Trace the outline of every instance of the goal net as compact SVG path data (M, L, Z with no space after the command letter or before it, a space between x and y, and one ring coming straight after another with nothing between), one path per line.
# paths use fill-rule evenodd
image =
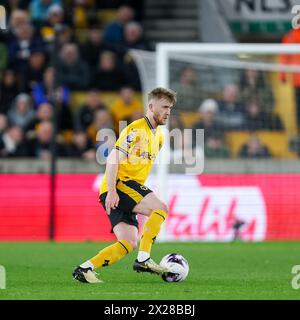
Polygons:
M163 150L153 183L163 198L168 199L170 205L174 205L172 196L179 193L186 199L174 207L173 217L161 238L171 240L177 237L189 240L228 240L239 236L244 239L255 240L286 238L300 238L300 218L295 219L297 185L300 184L300 167L297 160L300 153L298 129L300 122L300 67L297 63L297 59L300 55L300 46L295 45L245 44L167 44L158 44L156 52L132 51L141 77L144 94L156 86L169 87L177 92L178 100L169 124L169 129L178 129L182 132L186 129L192 129L192 136L186 139L182 133L182 144L176 144L176 139L166 139L167 143ZM197 170L188 171L185 154L181 149L187 146L194 151L198 148L204 152L203 166L195 166ZM197 129L204 129L203 144L199 144L193 132ZM177 173L194 173L193 177L187 175L181 176ZM207 198L213 203L205 206ZM200 210L204 211L203 216L199 216ZM178 161L178 157L184 158L182 162ZM278 189L272 191L272 185ZM203 185L210 185L211 190ZM260 213L255 217L255 211Z

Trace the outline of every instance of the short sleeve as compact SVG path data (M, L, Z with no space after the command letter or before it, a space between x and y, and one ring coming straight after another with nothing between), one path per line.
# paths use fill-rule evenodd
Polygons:
M122 131L118 139L115 144L115 149L116 149L122 152L128 156L132 151L138 140L138 130L129 126L122 130Z

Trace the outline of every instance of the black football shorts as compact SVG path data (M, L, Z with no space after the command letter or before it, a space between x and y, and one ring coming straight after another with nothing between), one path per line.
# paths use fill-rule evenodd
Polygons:
M133 208L148 194L152 192L149 188L133 180L125 181L118 180L116 185L118 194L120 199L119 203L117 208L111 209L111 213L108 216L112 226L111 233L113 233L113 228L120 222L124 222L131 225L138 227L137 215L132 212ZM99 199L104 209L106 210L105 203L107 192L100 195Z

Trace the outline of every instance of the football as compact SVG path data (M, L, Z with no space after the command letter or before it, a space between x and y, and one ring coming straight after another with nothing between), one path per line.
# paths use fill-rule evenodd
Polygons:
M188 275L189 271L189 266L188 262L182 255L174 253L173 253L165 255L160 262L161 266L169 269L171 271L162 275L162 279L167 282L179 282L185 280Z

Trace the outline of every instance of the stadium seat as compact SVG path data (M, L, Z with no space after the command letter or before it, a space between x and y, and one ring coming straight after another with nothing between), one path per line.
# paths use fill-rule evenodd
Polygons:
M113 9L102 9L97 11L97 15L100 20L100 22L104 25L105 25L115 20L117 14L117 10Z
M86 92L78 91L71 93L70 107L71 106L72 113L76 113L79 107L85 103L87 94ZM119 96L118 92L104 92L106 93L101 93L101 100L105 103L109 109L115 101ZM137 99L142 99L142 94L140 93L135 93Z
M290 159L297 158L297 155L289 150L288 133L284 132L264 131L256 131L255 133L240 131L233 131L225 134L226 143L229 147L232 156L237 157L239 152L241 148L249 139L254 133L268 148L273 157L278 158L286 158Z
M185 111L187 112L181 112L180 115L180 119L182 123L185 128L193 128L193 127L200 119L200 114L197 112L189 112Z

